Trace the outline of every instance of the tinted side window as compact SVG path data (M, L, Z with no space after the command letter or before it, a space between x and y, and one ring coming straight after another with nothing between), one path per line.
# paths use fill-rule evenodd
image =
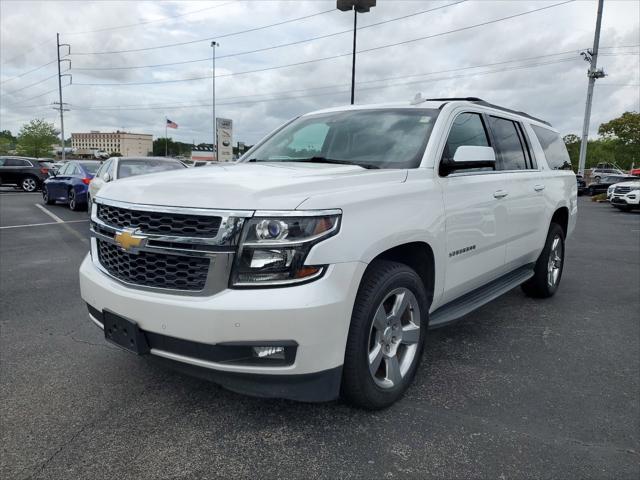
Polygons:
M29 167L31 166L30 162L29 162L25 160L12 158L9 158L5 160L4 166L21 167Z
M453 159L455 152L459 146L489 146L487 134L480 114L474 113L462 113L456 117L449 133L443 154L443 159Z
M516 123L510 120L491 116L490 123L498 151L502 161L499 170L523 170L528 168L525 152L521 140Z
M572 170L570 158L565 145L562 139L558 133L552 131L542 127L531 125L531 126L543 149L548 164L551 169L558 170Z

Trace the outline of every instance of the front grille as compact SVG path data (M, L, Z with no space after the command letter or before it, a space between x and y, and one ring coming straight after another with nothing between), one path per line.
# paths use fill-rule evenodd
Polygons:
M189 214L179 214L159 212L151 212L132 209L126 209L104 204L98 204L97 217L108 225L118 228L136 228L147 234L208 238L212 238L217 235L221 222L221 217Z
M109 274L122 281L140 286L190 291L199 291L205 288L210 261L208 257L196 257L160 254L142 251L137 254L127 253L115 245L101 240L97 240L97 246L99 262L106 269Z
M619 194L625 194L630 192L631 191L631 187L627 186L618 186L614 188L614 193Z

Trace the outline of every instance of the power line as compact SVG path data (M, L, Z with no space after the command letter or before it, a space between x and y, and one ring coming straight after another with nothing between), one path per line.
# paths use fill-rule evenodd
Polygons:
M518 62L523 62L562 55L577 53L584 49L575 49L565 51L535 56L482 64L473 65L437 71L404 75L361 81L356 82L358 85L390 80L403 79L422 76L426 76L444 73L449 73L479 68L502 65ZM245 95L219 98L222 100L226 100L256 96L260 96L277 95L285 93L292 93L307 92L317 90L324 90L330 88L337 88L345 86L347 84L334 84L325 86L293 90L289 90L265 93L253 95ZM132 105L109 105L89 107L99 109L107 108L142 107L149 107L155 105L153 104L134 104ZM170 106L178 107L184 105L175 104ZM164 104L154 104L164 106Z
M271 24L240 31L224 34L188 41L135 49L109 51L93 52L83 52L73 53L74 56L89 55L101 55L127 53L153 50L177 46L181 46L196 43L233 36L256 31L294 22L314 17L335 11L335 9L331 9L283 21Z
M575 61L579 59L575 57L569 57L522 65L517 65L485 71L453 75L436 78L432 78L365 87L361 87L360 90L372 90L396 86L416 84L428 81L436 81L518 70ZM211 107L211 102L194 104L142 106L107 106L101 107L91 106L87 107L77 106L73 110L86 111L126 111L149 110L176 109ZM258 103L290 99L298 99L317 96L331 95L348 92L348 89L311 94L292 96L278 96L271 98L263 99L245 100L217 103L219 105L230 105ZM423 74L417 74L400 77L391 77L367 81L358 83L371 83L420 76L428 76L446 72L459 71L466 69L485 67L493 64L463 67L456 69L445 70ZM350 85L343 84L341 85L331 85L317 88L274 92L257 96L273 95L277 93L294 93L303 91L324 90L331 88L345 88ZM251 96L238 96L236 97L226 97L219 100L227 100L239 98L246 98ZM512 60L512 62L523 60Z
M240 56L272 50L314 41L353 32L351 29L341 31L300 40L247 51L238 52L224 55L217 55L216 60L220 59ZM125 70L162 67L180 65L210 61L211 57L206 58L159 64L117 67L73 67L77 71L93 71L116 70ZM452 3L394 18L364 26L357 28L360 30L385 24L424 14L466 2L468 0L461 0Z
M33 83L20 88L3 94L1 95L11 95L19 92L44 82L50 79L58 76L58 74L56 73L52 75Z
M15 104L8 105L8 107L13 107L14 105L18 105L22 103L36 99L48 94L58 91L58 87L54 89L29 98L21 100ZM64 88L68 85L66 85L61 88Z
M0 82L0 85L4 84L18 78L20 78L27 75L39 70L49 65L56 63L56 60L52 60L33 69L22 73L13 77L4 80Z
M60 35L80 35L84 34L97 33L114 30L121 29L131 28L144 25L163 22L169 20L186 16L205 11L219 8L236 2L227 2L222 4L212 6L172 16L165 17L165 18L146 21L136 23L104 28L93 30L77 32L64 32Z
M24 56L37 48L38 48L47 44L52 43L53 40L48 40L46 41L38 44L23 52L8 59L3 61L2 64L3 65L10 63L14 60L23 56Z
M448 31L394 43L369 48L357 51L357 53L364 53L397 46L442 36L483 26L533 13L573 2L575 0L568 0L563 2L516 14ZM308 64L323 61L344 57L352 55L352 52L314 59L288 64L238 72L216 75L216 78L221 77L227 77L273 70ZM99 83L77 83L74 85L89 86L132 86L177 83L195 81L206 79L211 79L211 75L196 77L185 79L161 80L137 82Z

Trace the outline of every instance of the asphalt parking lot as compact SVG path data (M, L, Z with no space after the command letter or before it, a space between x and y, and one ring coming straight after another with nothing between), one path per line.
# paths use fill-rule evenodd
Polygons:
M87 214L52 205L43 210L40 195L0 191L0 307L1 477L6 479L277 478L403 478L484 479L549 478L638 479L640 470L640 213L623 213L581 197L577 231L567 244L568 253L562 284L556 297L543 301L528 299L517 289L477 311L458 324L431 333L416 382L402 401L383 412L361 412L341 403L309 404L245 397L167 369L143 357L135 357L105 343L101 331L90 322L79 294L77 269L88 248Z

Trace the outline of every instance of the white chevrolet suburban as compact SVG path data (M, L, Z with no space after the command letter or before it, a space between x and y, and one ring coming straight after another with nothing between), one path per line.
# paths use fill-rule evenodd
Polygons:
M255 395L309 401L326 401L340 397L369 410L386 407L398 399L411 383L419 364L427 330L449 324L518 285L528 296L551 297L559 287L565 255L565 240L576 226L577 186L562 139L548 122L473 98L416 100L410 103L334 108L303 115L285 124L248 151L237 163L130 178L106 185L94 199L91 215L91 251L80 267L81 293L93 322L102 329L107 340L137 354L146 354L180 369L209 378L231 390Z

